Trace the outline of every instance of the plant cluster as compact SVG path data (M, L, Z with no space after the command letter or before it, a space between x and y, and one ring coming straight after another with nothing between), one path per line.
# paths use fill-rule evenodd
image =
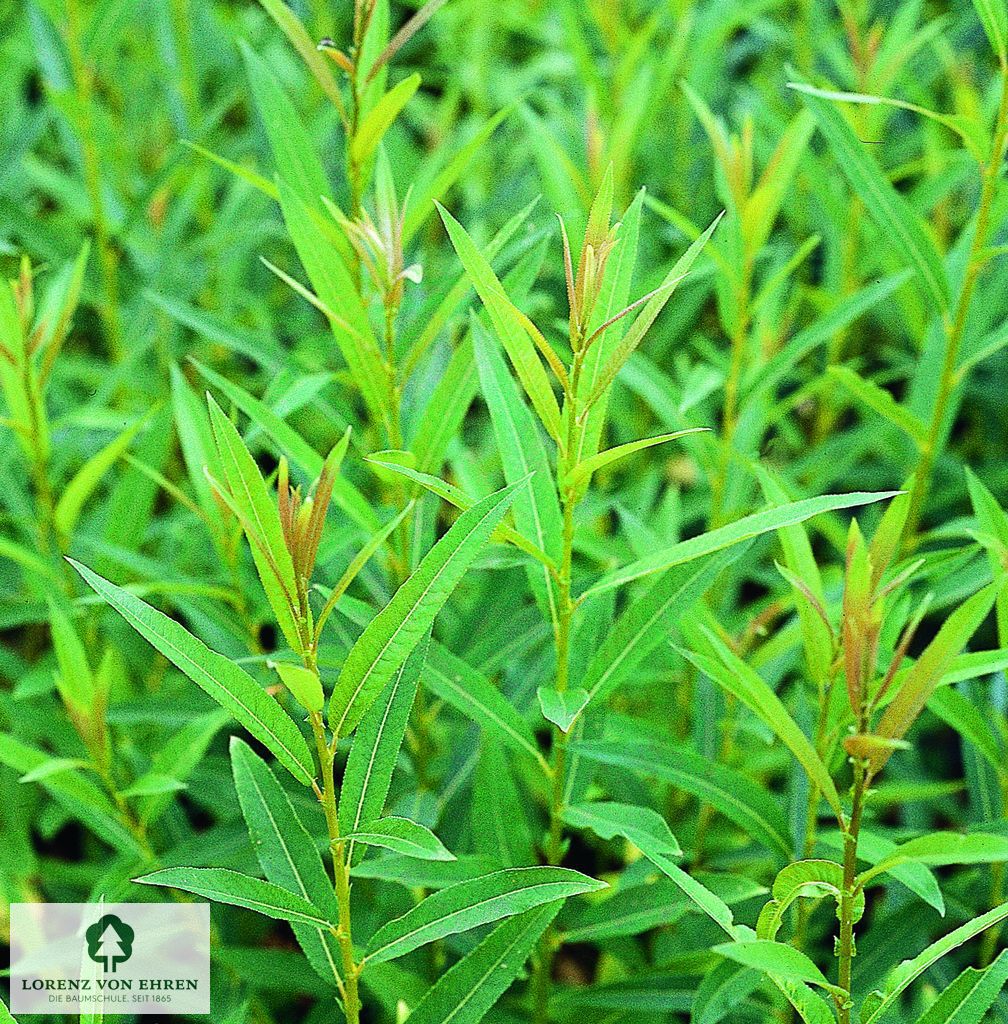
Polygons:
M0 601L0 914L15 901L212 900L213 1020L234 1024L569 1024L591 1012L607 1024L995 1024L1008 1021L1008 450L1004 160L1008 143L1008 8L1004 0L693 3L432 0L403 9L387 0L138 5L127 0L37 0L0 15L0 80L10 89L0 189L0 565L5 585Z

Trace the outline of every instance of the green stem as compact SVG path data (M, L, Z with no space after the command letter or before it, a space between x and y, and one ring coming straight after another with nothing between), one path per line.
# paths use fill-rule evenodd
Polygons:
M854 766L852 813L847 827L844 831L844 880L840 903L840 923L838 984L848 995L847 1001L837 1003L840 1024L851 1024L849 991L851 991L852 963L855 953L853 918L859 830L864 806L867 781L863 762L855 761Z
M976 284L984 261L980 258L988 238L992 206L1008 131L1008 69L1002 69L1002 89L990 155L981 169L981 192L975 228L962 285L953 318L947 326L946 344L936 397L926 438L921 450L911 489L910 505L904 537L908 546L914 543L930 485L934 464L939 452L941 437L952 394L959 381L956 367Z
M104 295L104 300L100 312L106 331L110 354L115 362L121 362L124 356L119 310L118 266L116 256L112 246L102 198L100 160L96 144L92 114L93 75L85 60L82 43L82 27L79 0L66 0L66 39L71 72L78 101L79 115L78 124L85 186L91 206L97 252Z
M572 596L572 573L575 509L579 499L574 489L565 484L571 464L577 450L577 419L575 401L580 380L582 360L577 354L571 372L567 411L567 426L565 450L558 455L558 489L560 496L563 520L561 561L556 578L557 592L557 609L554 633L556 657L555 685L558 692L565 692L569 685L571 627L575 606ZM559 865L563 857L563 829L562 816L565 799L566 754L567 734L553 724L551 741L552 749L549 831L545 852L549 865ZM540 941L534 979L535 1024L545 1024L549 1020L548 1005L557 942L555 930L550 926Z
M359 993L359 978L364 965L355 962L351 927L349 870L344 843L340 834L334 778L335 736L332 744L327 743L320 712L312 712L310 720L316 743L320 765L322 785L320 797L327 825L334 875L334 885L338 908L338 928L337 937L342 957L344 1010L347 1024L360 1024L361 1004Z

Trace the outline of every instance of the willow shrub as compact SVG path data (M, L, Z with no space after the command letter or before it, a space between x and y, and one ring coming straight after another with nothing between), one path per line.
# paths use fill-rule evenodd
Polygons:
M1005 986L1008 604L1004 389L1003 161L1008 130L1008 10L992 0L927 20L922 6L802 5L798 21L774 6L499 5L495 12L433 0L402 18L382 0L359 0L346 12L261 0L264 12L172 4L152 17L174 92L162 97L131 4L33 5L9 33L12 82L36 51L50 99L11 104L27 143L5 188L9 288L0 291L5 597L0 699L4 898L14 900L205 898L214 902L214 1020L476 1022L639 1021L974 1024L1008 1019ZM187 141L160 164L144 145L177 133ZM241 51L244 66L219 61L202 42Z

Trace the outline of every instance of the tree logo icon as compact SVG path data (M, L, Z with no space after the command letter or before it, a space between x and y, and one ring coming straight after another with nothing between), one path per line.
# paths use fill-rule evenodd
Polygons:
M114 914L106 914L100 918L85 931L89 958L95 962L103 965L105 972L115 973L118 964L128 961L131 956L134 933L133 929Z

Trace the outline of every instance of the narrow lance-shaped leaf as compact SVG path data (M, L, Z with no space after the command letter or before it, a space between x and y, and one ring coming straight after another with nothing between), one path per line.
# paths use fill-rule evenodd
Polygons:
M410 1013L409 1024L478 1024L521 971L539 939L556 916L563 902L558 900L517 915L497 926L483 941L439 978Z
M452 244L483 303L487 310L494 328L533 406L550 435L556 439L560 437L560 412L547 375L526 326L526 318L514 307L489 263L465 230L446 209L437 205Z
M705 431L709 428L698 427L668 433L627 443L598 453L575 466L568 475L567 483L574 487L588 483L595 472L612 463L642 450L677 439L686 435Z
M409 717L416 695L427 652L427 643L422 641L391 678L385 689L363 718L355 734L341 784L338 815L341 831L351 833L382 814ZM348 862L354 863L354 841L350 840L347 851Z
M418 567L364 631L346 658L330 700L329 720L336 736L348 735L357 725L392 676L431 627L438 612L509 507L523 481L504 488L479 502L461 516L423 559Z
M413 74L396 85L366 114L350 144L351 159L358 165L364 164L371 156L403 108L416 92L421 82L420 74Z
M383 848L402 855L423 860L450 861L457 859L446 849L436 835L423 825L406 818L392 816L370 821L343 837L366 846Z
M267 764L240 738L232 737L230 747L232 769L236 791L255 854L267 879L312 903L330 920L337 920L338 912L333 886L323 866L317 846L295 811L288 796ZM293 928L296 938L315 969L330 985L339 976L340 953L337 941L328 928L294 923Z
M884 997L864 1018L864 1024L880 1024L890 1018L890 1011L899 1000L901 995L912 983L941 958L982 932L1008 918L1008 901L964 924L930 945L914 958L901 964L897 969Z
M617 836L627 839L648 856L656 854L667 857L681 856L682 852L678 842L663 817L650 808L614 802L602 801L571 806L563 812L563 820L575 828L589 828L605 839L612 839Z
M491 732L505 745L532 758L545 770L547 765L528 724L509 701L477 670L441 646L434 643L429 666L423 682L435 695L478 724L481 728Z
M927 441L927 427L908 409L896 402L891 394L873 382L862 377L849 366L830 366L828 372L846 388L859 403L874 411L907 434L920 449Z
M297 587L292 559L286 546L276 503L266 486L261 473L235 426L208 393L207 397L211 422L227 487L243 520L256 568L275 617L287 641L295 651L301 652L301 638L292 608L296 601Z
M674 625L706 591L723 571L746 551L749 545L744 543L698 560L697 564L676 566L660 576L643 595L628 605L609 631L588 665L582 684L589 692L591 700L602 700L652 651L667 638Z
M105 475L128 448L137 434L154 413L149 413L124 429L107 445L85 462L64 489L53 514L53 524L62 535L70 537L84 506Z
M682 655L711 679L743 703L771 729L795 756L818 791L822 793L840 821L844 818L839 795L827 768L809 740L794 721L782 701L755 670L706 630L708 642L720 659L720 663L714 659L692 651L680 651Z
M959 654L990 611L1001 588L1000 583L990 585L971 597L952 613L903 679L896 695L884 713L875 730L876 734L884 739L899 740L903 738L926 705L927 701L954 658ZM892 747L874 752L870 759L873 772L880 771L893 752Z
M388 369L344 258L337 245L323 230L314 212L282 179L279 185L281 210L301 262L318 298L331 313L330 324L344 360L374 422L388 426L390 414L387 383Z
M999 863L1008 861L1008 837L982 833L964 834L948 832L938 832L911 840L898 846L883 859L858 877L858 883L862 886L876 876L903 864L917 863L933 867L953 865Z
M856 492L840 495L828 495L800 500L754 513L735 522L662 549L607 574L585 592L584 597L590 597L639 578L723 549L757 536L804 521L824 512L860 506L893 497L900 492L888 491L884 492Z
M606 888L606 883L597 881L571 869L556 867L530 867L505 870L460 883L434 893L404 915L386 924L377 931L368 945L365 963L376 963L396 958L433 941L561 899Z
M513 514L517 529L555 562L559 562L562 539L562 520L559 502L548 460L534 419L522 401L520 394L494 342L476 318L472 318L471 327L474 349L482 390L490 411L498 449L507 481L514 483L533 474L528 488L515 495ZM529 572L536 598L544 612L553 622L557 620L555 585L549 569L543 565L530 566Z
M257 109L263 122L280 176L292 188L303 203L321 213L323 208L321 198L331 190L323 167L316 154L317 148L297 112L267 64L243 40L240 45Z
M714 951L741 964L787 979L805 982L819 986L831 991L841 991L829 983L821 971L805 953L791 945L763 939L752 939L723 944L714 947Z
M767 792L740 773L685 749L651 741L635 743L615 740L579 741L573 748L581 755L595 761L631 769L672 783L706 801L779 857L786 860L792 855L788 827L782 811Z
M311 902L275 884L227 869L211 868L178 867L162 869L133 880L141 884L165 886L197 894L216 901L250 909L272 918L310 926L334 928L336 924L329 920Z
M980 1024L997 999L1008 980L1008 950L1004 950L992 964L981 970L970 967L963 971L918 1020L915 1024Z
M82 564L68 559L89 586L115 609L134 629L171 662L225 708L254 736L268 748L298 781L310 786L315 774L312 757L304 737L283 710L242 668L207 647L179 624L129 592L107 581Z
M836 161L882 232L880 238L895 247L914 268L934 309L940 313L948 307L948 283L944 267L934 242L916 213L890 183L874 159L867 152L833 102L820 98L812 88L800 83L791 83L790 87L800 92L814 115L834 154Z

